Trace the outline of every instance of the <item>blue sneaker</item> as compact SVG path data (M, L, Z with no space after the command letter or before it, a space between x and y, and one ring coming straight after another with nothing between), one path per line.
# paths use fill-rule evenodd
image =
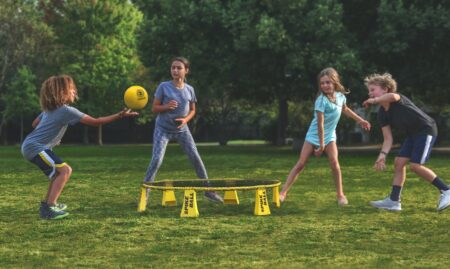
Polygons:
M70 214L69 213L59 209L57 206L50 206L46 203L41 203L40 210L40 217L44 219L53 220L61 219L66 217Z
M215 192L213 191L205 191L204 196L209 200L213 202L222 203L223 203L223 198Z

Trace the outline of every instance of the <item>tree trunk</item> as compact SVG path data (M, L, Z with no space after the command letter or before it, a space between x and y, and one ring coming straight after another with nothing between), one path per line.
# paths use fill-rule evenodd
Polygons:
M24 131L23 114L21 112L20 119L20 143L24 142L23 141Z
M7 145L7 136L6 119L5 112L2 113L2 118L0 124L0 136L4 145Z
M285 133L287 124L288 116L288 107L287 98L285 97L280 97L279 100L278 113L277 130L276 145L279 146L285 145Z
M7 124L5 124L7 123L3 124L2 132L3 130L3 134L2 138L3 137L2 141L3 145L8 145L7 132Z
M102 141L103 132L103 128L102 128L103 126L101 125L99 126L98 127L98 131L97 144L101 146L103 145L103 139Z
M89 143L89 131L88 126L85 125L84 127L83 136L83 144L88 145Z

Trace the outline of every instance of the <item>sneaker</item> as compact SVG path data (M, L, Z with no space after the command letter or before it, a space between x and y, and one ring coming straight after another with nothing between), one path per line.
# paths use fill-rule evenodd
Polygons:
M448 191L442 191L440 197L437 209L439 211L443 210L448 207L450 206L450 190L446 190Z
M214 202L223 203L223 198L215 192L213 191L205 191L204 196L209 200Z
M337 202L339 206L343 206L348 205L348 201L346 197L347 196L341 196L337 198Z
M62 203L58 203L54 206L60 210L64 210L67 209L67 205ZM47 205L47 203L43 201L41 202L41 206L42 208L43 204Z
M48 204L44 203L42 203L40 209L40 217L44 219L55 220L64 218L68 216L70 214L69 213L59 209L57 206L49 206Z
M386 197L384 200L372 201L369 203L373 206L377 208L384 209L392 211L401 211L401 205L400 201L394 201L389 198L391 197Z

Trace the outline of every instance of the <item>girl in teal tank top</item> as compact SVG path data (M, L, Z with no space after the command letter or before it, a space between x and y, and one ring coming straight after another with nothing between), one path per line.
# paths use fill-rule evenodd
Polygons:
M342 85L338 74L336 70L332 68L326 68L319 73L318 78L318 85L319 91L315 102L314 113L314 117L306 136L299 158L297 162L290 172L280 194L280 202L284 201L289 190L299 175L303 170L309 157L313 154L317 157L321 156L324 151L327 155L332 173L335 181L337 201L339 205L347 205L348 201L344 193L342 183L342 176L338 158L338 151L336 143L336 134L335 130L342 113L356 121L365 130L370 130L370 123L359 116L346 106L346 101L345 94L349 93Z

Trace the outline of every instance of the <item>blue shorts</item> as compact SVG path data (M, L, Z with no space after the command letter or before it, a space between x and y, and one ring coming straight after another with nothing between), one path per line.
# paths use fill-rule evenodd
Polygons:
M56 167L61 167L67 164L61 160L54 152L49 149L48 149L41 152L32 159L31 162L38 166L46 176L50 179L51 179L55 176L56 172Z
M414 135L412 136L408 136L403 143L399 152L397 156L402 157L409 158L411 163L423 164L429 159L431 152L433 146L436 140L437 136L425 135Z

